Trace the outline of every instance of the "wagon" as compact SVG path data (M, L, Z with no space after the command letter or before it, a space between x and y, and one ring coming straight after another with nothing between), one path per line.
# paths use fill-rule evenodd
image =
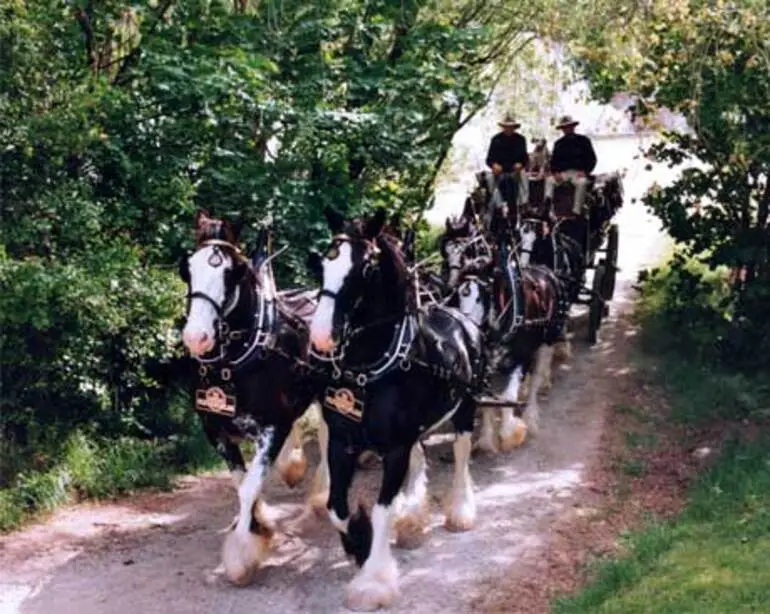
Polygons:
M573 212L574 186L568 182L557 186L554 193L551 215L556 219L553 231L555 240L565 237L575 242L581 251L582 265L578 271L570 271L569 276L578 289L573 298L575 303L588 306L588 342L594 344L603 318L609 314L609 302L613 299L616 281L619 240L618 225L612 221L623 200L622 176L618 173L608 173L591 177L583 209L580 213ZM540 218L547 213L544 209L544 195L545 179L537 177L529 179L529 198L521 213L522 217L534 215ZM590 287L586 282L586 273L589 269L594 271Z

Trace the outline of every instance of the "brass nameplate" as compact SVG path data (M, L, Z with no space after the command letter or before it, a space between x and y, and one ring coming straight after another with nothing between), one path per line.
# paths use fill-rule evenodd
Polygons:
M363 414L363 402L356 398L355 394L349 388L341 388L337 389L331 388L327 388L324 404L326 407L343 415L356 422L361 422Z
M196 392L196 410L218 414L231 417L235 414L236 404L236 400L234 396L226 395L224 391L219 387L213 387L203 390L199 388Z

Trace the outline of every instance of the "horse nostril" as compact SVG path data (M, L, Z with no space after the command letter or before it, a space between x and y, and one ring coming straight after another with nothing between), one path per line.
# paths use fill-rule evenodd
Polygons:
M200 342L201 344L205 344L209 339L209 337L206 333L202 333L200 337Z

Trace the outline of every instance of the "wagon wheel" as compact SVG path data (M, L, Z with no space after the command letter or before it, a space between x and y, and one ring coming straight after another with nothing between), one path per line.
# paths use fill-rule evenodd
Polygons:
M591 345L597 343L597 334L600 327L604 309L604 302L602 293L602 289L605 279L607 268L603 259L595 269L592 287L592 293L589 305L589 323L588 340Z
M608 232L606 253L607 273L606 280L602 294L606 302L611 301L614 296L617 268L619 240L619 232L617 224L612 224Z

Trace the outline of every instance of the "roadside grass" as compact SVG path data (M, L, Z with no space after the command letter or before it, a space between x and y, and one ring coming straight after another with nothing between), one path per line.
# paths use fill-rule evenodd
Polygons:
M709 357L709 334L716 334L707 318L682 328L682 312L673 313L671 292L677 290L663 271L646 285L636 314L642 327L642 365L664 389L671 409L667 418L686 428L715 430L726 438L712 466L701 474L690 488L686 508L677 518L668 521L650 520L645 529L622 536L624 555L594 563L586 569L588 582L578 593L557 599L551 606L555 614L611 613L678 614L720 614L739 612L770 612L770 452L770 435L761 432L770 406L769 386L760 378L720 369ZM634 418L639 427L624 433L627 453L615 461L616 473L629 479L642 475L645 470L644 455L654 455L658 443L648 430L661 419L639 407L621 406L615 410ZM692 299L697 306L688 315L693 318L708 310L703 305L715 300L720 290L718 276L712 276L704 288L713 295Z
M647 529L626 538L629 556L598 564L591 574L595 578L579 595L556 601L553 610L556 614L606 613L685 614L724 614L728 612L770 612L770 568L767 564L770 549L770 439L763 439L747 445L735 439L727 444L718 463L698 480L690 495L688 506L679 518L671 522L650 525Z
M65 505L89 499L106 499L129 494L143 488L155 488L165 490L172 488L176 477L221 468L225 465L203 434L197 416L193 415L185 423L185 433L161 439L139 439L127 437L116 439L98 438L79 431L72 434L61 448L49 450L47 456L58 459L53 465L44 469L21 471L7 487L0 489L0 533L11 531L34 519ZM321 418L320 409L316 406L299 418L299 426L305 440L313 438ZM253 446L247 442L241 447L247 461L253 454ZM6 449L3 454L12 456L12 450Z
M133 438L107 439L89 436L82 432L74 432L54 457L58 459L54 465L43 470L22 471L7 487L0 489L0 532L6 532L17 528L24 523L64 505L87 499L101 499L129 493L141 488L151 487L165 489L171 488L174 476L211 469L220 465L220 460L200 429L194 429L192 433L163 439L143 440Z

